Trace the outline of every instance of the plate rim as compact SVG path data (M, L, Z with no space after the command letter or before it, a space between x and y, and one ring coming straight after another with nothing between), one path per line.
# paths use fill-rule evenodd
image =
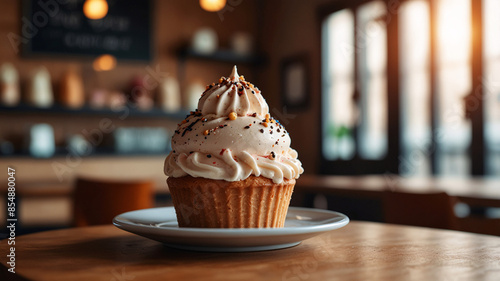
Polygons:
M348 224L351 220L345 214L334 211L321 209L300 207L289 207L289 210L325 213L341 217L338 221L315 225L303 226L297 226L278 228L201 228L175 227L161 227L145 224L140 224L129 221L120 220L120 217L132 213L152 211L154 210L158 211L162 209L172 211L176 214L173 206L166 207L159 207L129 211L118 215L113 218L113 225L123 230L131 232L129 229L123 227L129 226L135 228L146 229L151 230L157 233L173 234L174 233L192 236L207 234L216 234L219 236L224 236L253 237L260 235L271 236L292 235L323 232L336 229L341 228Z

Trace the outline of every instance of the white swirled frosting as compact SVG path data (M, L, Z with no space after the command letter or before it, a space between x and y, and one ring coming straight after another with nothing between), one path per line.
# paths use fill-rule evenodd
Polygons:
M222 77L217 84L208 85L206 90L202 95L199 101L197 110L192 112L179 126L172 138L172 151L165 160L164 172L167 176L178 177L189 175L195 177L231 181L243 180L252 175L270 178L276 183L280 183L285 179L296 179L303 171L301 163L297 158L297 152L290 147L291 140L285 128L276 120L270 117L268 105L262 96L260 90L239 76L235 66L229 78Z

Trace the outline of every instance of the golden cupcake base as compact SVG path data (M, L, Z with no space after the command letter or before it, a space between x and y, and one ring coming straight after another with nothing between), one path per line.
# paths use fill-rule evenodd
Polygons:
M219 228L278 228L284 226L286 215L295 183L295 179L289 180L285 179L281 184L275 184L270 178L251 176L244 180L232 182L185 176L178 178L169 177L167 181L176 211L177 220L180 227Z

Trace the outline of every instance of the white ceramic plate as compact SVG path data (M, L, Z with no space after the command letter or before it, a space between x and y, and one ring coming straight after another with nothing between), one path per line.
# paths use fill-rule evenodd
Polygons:
M221 252L238 252L272 250L295 246L304 240L328 231L340 228L348 224L349 218L341 213L324 210L304 208L290 207L286 219L284 228L257 228L235 229L213 228L178 228L174 207L164 207L132 211L116 216L113 220L113 224L119 228L163 243L170 247L187 250Z

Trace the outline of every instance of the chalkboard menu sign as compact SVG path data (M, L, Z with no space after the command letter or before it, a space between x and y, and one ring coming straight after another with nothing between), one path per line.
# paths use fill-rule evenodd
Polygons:
M37 1L23 0L23 16L21 25L21 33L24 40L22 56L31 57L35 56L78 57L88 57L92 58L104 54L111 54L118 59L148 61L152 60L152 31L153 27L152 4L150 0L107 0L108 6L108 13L103 19L93 20L86 17L83 12L83 7L85 0L41 0Z

